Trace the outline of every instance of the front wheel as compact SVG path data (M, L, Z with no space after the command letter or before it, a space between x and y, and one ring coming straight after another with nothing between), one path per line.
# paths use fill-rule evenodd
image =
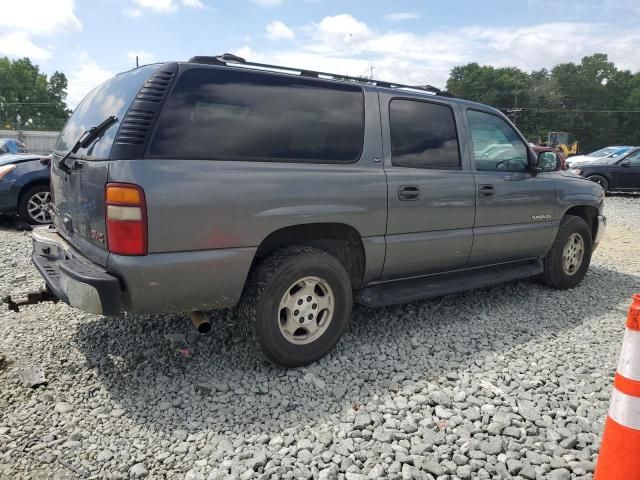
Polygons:
M51 215L49 210L51 199L50 187L46 185L39 185L27 189L21 196L18 208L18 212L20 217L31 225L41 225L51 223Z
M321 358L334 348L344 331L351 315L352 301L352 292L349 276L340 262L333 256L321 250L309 247L288 247L275 253L258 264L251 274L239 305L240 320L245 334L256 341L267 358L277 364L287 367L305 366Z
M592 181L595 183L599 184L603 189L605 193L607 193L609 189L609 184L608 180L604 177L600 175L594 175L587 177L587 179Z
M567 214L562 220L555 240L549 252L543 261L544 271L541 278L544 283L556 289L569 289L578 285L585 276L589 266L593 247L591 230L583 218Z

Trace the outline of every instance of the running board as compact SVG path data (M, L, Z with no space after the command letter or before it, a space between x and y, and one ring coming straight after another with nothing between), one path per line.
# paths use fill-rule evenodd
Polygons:
M354 302L370 307L378 307L403 303L460 292L466 290L493 285L534 276L543 272L543 265L540 259L497 265L489 267L470 269L403 280L394 281L373 285L354 292Z

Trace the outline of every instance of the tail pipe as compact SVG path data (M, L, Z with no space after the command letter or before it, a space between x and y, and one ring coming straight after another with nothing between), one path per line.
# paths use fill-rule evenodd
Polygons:
M208 333L211 329L211 324L207 316L201 311L192 311L190 314L191 321L194 327L201 333Z

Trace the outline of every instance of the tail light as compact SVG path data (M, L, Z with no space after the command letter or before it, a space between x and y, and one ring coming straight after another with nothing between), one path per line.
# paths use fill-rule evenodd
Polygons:
M106 187L105 197L106 203L106 221L107 243L109 252L124 255L147 255L147 229L146 204L143 190L138 185L117 183L109 183Z

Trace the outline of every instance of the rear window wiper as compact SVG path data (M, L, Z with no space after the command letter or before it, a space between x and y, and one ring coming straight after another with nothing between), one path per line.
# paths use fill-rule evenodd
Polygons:
M95 140L99 137L112 125L118 121L117 116L110 116L98 125L91 128L83 133L73 147L63 157L57 164L58 167L66 173L70 173L71 169L65 162L71 155L76 153L81 148L87 148Z

